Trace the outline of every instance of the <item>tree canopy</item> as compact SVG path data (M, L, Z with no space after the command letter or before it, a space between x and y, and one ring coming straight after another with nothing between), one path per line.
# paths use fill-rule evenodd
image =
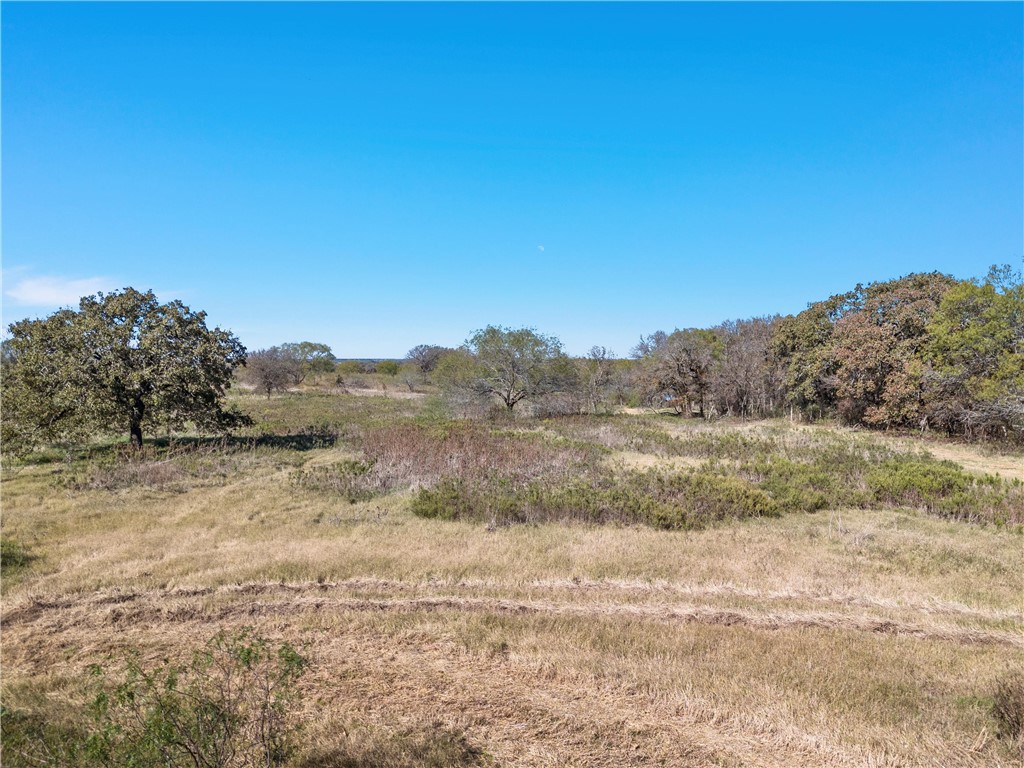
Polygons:
M334 371L336 362L333 352L327 344L306 341L281 344L278 348L284 356L290 357L298 363L299 378L296 383L300 383L309 373L330 373Z
M435 375L440 385L447 390L459 389L472 392L481 397L492 397L501 402L508 411L512 411L519 402L563 390L575 375L575 368L562 351L561 343L556 337L543 335L530 328L513 329L494 326L489 326L475 332L466 342L461 352L443 356L436 367Z
M10 326L3 359L4 397L3 440L8 449L19 450L45 442L76 441L97 432L127 432L133 445L141 445L144 431L158 428L177 429L190 425L201 430L223 430L245 422L243 415L225 407L224 398L236 367L245 363L245 349L229 331L207 327L205 312L194 312L178 300L161 305L152 291L125 290L82 298L78 310L63 309L43 319L18 321Z

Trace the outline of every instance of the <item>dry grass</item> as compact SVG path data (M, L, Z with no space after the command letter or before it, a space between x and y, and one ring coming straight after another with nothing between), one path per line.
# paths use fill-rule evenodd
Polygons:
M59 464L32 465L4 475L2 533L34 558L3 583L3 689L6 705L60 709L80 697L76 684L87 665L136 646L151 660L197 648L217 630L253 625L269 637L306 645L315 667L302 682L307 742L295 765L731 766L993 766L1018 764L1020 742L1001 734L993 699L1024 665L1024 537L1010 530L937 519L909 509L846 509L725 523L700 531L659 531L644 527L553 525L507 527L419 519L408 514L409 490L355 503L293 485L293 473L361 456L349 442L331 449L259 451L224 476L175 480L174 488L124 484L109 488L54 483ZM391 412L356 415L357 431L343 432L355 398L311 403L293 397L301 413L289 412L286 398L273 398L265 423L320 423L316 409L331 409L344 434L370 435ZM630 449L603 422L571 430L593 430L609 461L670 462L689 459ZM773 422L744 428L766 438L804 439ZM524 452L524 461L548 461L548 447L540 443ZM400 446L382 443L377 461L391 463ZM502 433L494 434L494 455L502 455ZM576 447L557 441L557 458ZM689 423L667 422L669 430L690 429Z

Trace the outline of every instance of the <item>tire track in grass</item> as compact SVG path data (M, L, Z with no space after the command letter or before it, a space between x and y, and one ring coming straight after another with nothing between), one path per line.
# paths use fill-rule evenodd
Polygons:
M59 623L70 620L88 625L144 621L148 622L215 621L233 618L330 612L449 612L568 616L580 618L616 617L664 623L738 626L773 632L793 628L852 631L905 636L963 644L991 644L1024 648L1024 632L973 629L936 623L925 624L887 618L818 611L756 611L687 603L657 604L614 602L594 603L545 599L524 600L453 595L354 597L332 593L366 590L396 593L406 592L409 587L375 580L357 580L335 584L252 584L213 588L99 592L89 595L67 595L50 598L24 597L5 611L2 621L6 629L55 618Z

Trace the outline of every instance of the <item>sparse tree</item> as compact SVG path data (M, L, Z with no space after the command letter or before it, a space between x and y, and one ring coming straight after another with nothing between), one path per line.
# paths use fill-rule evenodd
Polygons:
M515 329L489 326L474 333L467 341L462 354L442 356L435 373L440 385L448 391L459 389L472 392L481 397L498 399L510 413L522 400L533 399L568 389L575 372L570 360L563 354L558 338L541 334L530 328Z
M152 291L142 292L129 287L121 291L82 298L78 311L63 309L44 319L20 321L9 326L10 337L3 364L4 393L3 440L8 449L34 446L49 441L74 441L98 432L127 431L132 445L141 447L144 430L158 427L181 428L188 424L203 430L227 429L245 422L241 413L226 408L223 401L235 368L245 363L245 349L230 332L206 326L206 313L192 311L178 300L161 305Z
M274 391L283 391L302 379L301 363L294 354L279 346L260 350L249 354L246 367L245 378L256 390L265 393L268 399Z
M606 401L609 395L614 363L614 354L602 346L593 346L586 357L577 362L579 387L583 402L583 410L590 413L597 413L602 403Z
M443 354L451 350L441 346L425 344L420 344L410 350L407 354L405 360L415 365L423 374L432 372Z
M743 416L767 416L777 411L783 401L782 368L771 352L770 345L777 318L754 318L746 320L728 321L713 329L721 341L721 354L712 376L711 395L719 412Z
M293 358L298 364L293 379L295 385L301 384L307 375L333 372L335 365L335 357L327 344L304 341L302 342L281 344L279 348L282 354Z
M674 400L685 401L685 405L695 404L701 418L706 415L711 379L715 364L721 354L721 342L713 331L701 329L675 330L653 354L653 372L657 388Z

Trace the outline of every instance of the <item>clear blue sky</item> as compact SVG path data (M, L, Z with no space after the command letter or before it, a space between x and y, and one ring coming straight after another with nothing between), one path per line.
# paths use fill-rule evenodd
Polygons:
M44 314L82 294L132 285L207 311L212 323L232 329L250 349L301 339L326 342L342 357L400 356L418 342L456 345L484 324L527 325L560 337L573 354L600 343L625 356L641 333L802 309L808 302L869 282L922 270L981 276L992 262L1020 264L1024 249L1024 8L1021 4L312 4L4 3L2 7L2 148L3 322Z

